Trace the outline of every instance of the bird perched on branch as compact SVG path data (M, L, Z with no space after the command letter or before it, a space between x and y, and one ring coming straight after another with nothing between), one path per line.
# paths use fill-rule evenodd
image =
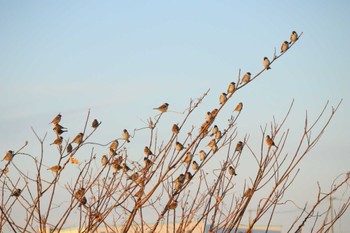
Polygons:
M127 178L129 179L127 180L131 180L135 182L139 177L139 174L136 172Z
M12 196L16 197L20 196L20 195L22 191L21 189L17 188L13 190L10 196Z
M108 164L108 159L106 155L103 155L101 159L101 163L103 167L104 166Z
M152 108L155 110L158 110L162 113L166 112L168 109L169 104L167 103L165 103L160 106L156 108Z
M67 132L66 128L57 123L57 125L56 123L53 129L54 133L59 136L60 135L65 132Z
M290 37L290 44L295 42L298 38L298 34L294 31L293 31Z
M74 197L79 200L83 197L84 197L85 192L85 188L81 187L83 188L81 188L74 193Z
M232 177L232 175L236 176L237 175L235 171L235 167L234 169L231 165L228 170L229 173Z
M175 199L173 202L169 204L169 209L175 209L177 207L178 203Z
M117 153L117 152L111 148L109 150L109 154L112 158L113 157L118 154Z
M212 134L210 136L216 135L216 134L218 131L218 126L216 125L214 125L212 129Z
M192 169L194 170L198 170L199 166L197 162L195 161L193 161L192 164Z
M263 65L267 70L271 69L270 66L270 62L268 58L266 57L264 57L263 64Z
M227 94L223 92L220 96L220 100L219 98L220 104L222 104L226 103L227 99Z
M284 41L281 46L281 53L283 53L287 51L289 47L289 42L288 41Z
M175 149L178 151L182 151L180 150L184 149L184 147L180 142L176 142Z
M271 146L273 146L277 147L272 139L268 134L266 137L266 143L270 149Z
M227 93L229 94L233 94L235 91L235 83L233 82L231 82L228 87Z
M173 124L172 129L173 134L177 135L178 134L180 129L179 128L177 124Z
M204 161L205 157L206 159L206 154L204 150L201 150L199 154L200 158L200 161Z
M205 117L206 121L207 122L211 122L213 119L212 113L208 111L206 114L206 119Z
M251 73L249 72L247 72L243 77L241 83L248 83L249 82L251 77Z
M84 134L80 132L81 133L78 133L76 137L75 137L71 143L75 143L79 145L81 144L83 140L83 136Z
M125 129L124 128L122 135L125 140L129 143L130 142L129 137L130 139L130 136L127 130Z
M241 111L243 107L243 103L241 101L236 107L234 111L236 111L240 112Z
M92 123L92 128L96 129L102 122L98 122L97 118L96 120L95 118Z
M191 152L187 152L186 157L185 156L184 162L189 164L191 161L193 157L193 154Z
M3 160L11 162L9 161L13 161L12 160L14 156L14 152L11 150L9 150L5 155L3 159Z
M62 144L63 138L62 136L58 136L60 137L56 137L58 138L54 140L53 143L49 144L51 145L55 144L60 146Z
M236 146L235 151L241 152L243 148L243 142L241 141L239 141Z
M185 175L185 179L188 181L190 181L191 180L193 176L192 176L191 172L187 172Z
M63 168L59 165L56 165L52 167L47 169L47 170L51 170L51 171L56 173L62 169Z
M222 136L222 134L220 130L218 130L215 135L215 137L218 141Z
M113 140L110 146L110 149L115 150L113 151L117 150L119 144L118 140L114 140L114 142Z
M58 124L61 120L61 114L59 113L50 123L54 124Z
M219 111L216 107L215 109L212 110L211 114L213 119L216 117Z
M152 155L153 154L151 150L150 150L148 146L145 146L144 151L145 155L148 156Z
M73 149L71 144L70 142L67 146L67 153L71 153Z

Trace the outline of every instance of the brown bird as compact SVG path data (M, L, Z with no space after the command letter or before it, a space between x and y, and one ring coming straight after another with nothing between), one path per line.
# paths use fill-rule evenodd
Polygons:
M154 164L151 160L146 157L144 157L145 169L147 170Z
M214 139L212 139L208 144L208 145L211 149L215 144L216 146L216 140Z
M220 104L222 104L226 103L227 99L227 94L223 92L220 96L219 100Z
M128 164L124 163L122 165L123 172L125 172L125 173L129 171L130 170L132 170L126 165Z
M52 167L47 169L47 170L51 170L51 171L56 173L63 168L59 165L56 165Z
M121 165L113 162L112 165L112 169L115 169L113 170L118 171L122 169L122 167L120 166Z
M58 124L56 124L53 129L53 130L56 135L60 135L65 132L67 132L67 130L65 130L66 128Z
M230 175L232 176L232 175L236 176L237 175L235 171L235 167L234 169L231 165L228 170Z
M127 180L131 180L135 182L139 177L139 174L136 172L127 178L129 179Z
M97 119L94 119L92 123L92 128L96 129L101 123L100 121L99 123Z
M193 161L192 164L192 169L194 170L198 170L199 166L197 162L195 161Z
M70 162L73 164L80 164L78 160L72 156L70 158Z
M192 176L191 172L187 172L185 175L185 179L188 181L190 181L191 180L193 176Z
M125 129L124 128L122 135L126 142L127 140L128 144L130 142L129 138L130 140L130 136L127 130Z
M274 142L268 134L266 137L266 143L270 149L271 146L273 146L277 147Z
M115 150L113 151L117 150L119 144L118 140L114 140L114 142L113 140L110 146L110 149Z
M113 157L118 154L117 153L117 152L111 148L109 150L109 154L112 158Z
M71 153L73 148L72 147L71 143L70 142L67 146L67 153Z
M85 192L85 188L81 187L83 188L81 188L74 193L74 197L79 200L83 197L84 197Z
M239 141L236 146L235 151L241 152L243 148L243 146L244 146L242 141Z
M211 113L213 118L215 118L217 115L219 111L216 107L215 109L213 109Z
M289 42L288 41L284 41L281 46L281 53L283 53L287 51L289 47Z
M248 197L252 196L253 192L254 191L250 188L248 188L244 193L244 197Z
M173 124L172 129L173 134L177 135L178 134L180 129L179 128L177 124Z
M142 189L142 187L137 193L136 192L134 196L137 198L141 198L144 193Z
M108 164L108 159L106 155L103 155L101 159L101 163L103 167L104 166Z
M114 160L113 163L114 164L118 165L119 166L123 160L123 158L124 157L120 156Z
M181 190L183 186L183 183L179 182L175 182L175 186L174 190L177 191Z
M178 203L175 199L173 202L169 204L169 209L175 209L177 207Z
M12 196L16 197L20 196L20 195L22 191L21 189L17 188L13 190L10 196Z
M85 196L83 196L79 201L80 205L79 203L79 207L81 207L81 205L85 205L87 202L87 200Z
M218 130L218 126L217 125L213 125L215 126L212 128L212 134L210 136L216 135L216 134Z
M79 145L82 143L84 134L80 132L73 140L71 143L73 143L71 144L75 143Z
M240 112L241 111L243 107L243 103L241 101L236 107L234 111L236 111Z
M206 122L211 122L213 119L212 113L208 111L206 114L206 118L205 116Z
M199 154L200 158L200 161L204 161L205 157L206 159L206 154L204 150L201 150Z
M60 113L50 122L53 124L58 124L61 120L61 114Z
M167 111L168 109L169 104L168 103L164 103L164 104L156 108L152 108L155 110L158 110L163 113Z
M263 65L267 70L271 69L270 66L270 62L268 58L266 57L264 57L263 64Z
M153 154L151 150L150 150L148 146L145 146L144 151L145 155L148 156L152 155Z
M180 150L184 149L184 147L180 142L176 142L175 149L178 151L182 151Z
M3 160L11 162L9 161L13 161L12 160L14 156L14 152L11 150L9 150L5 155L3 159Z
M191 161L193 157L193 153L192 155L191 152L187 152L186 156L184 160L184 162L189 164Z
M53 143L49 144L51 145L55 144L60 146L62 144L63 138L64 137L61 136L57 137L57 139L55 139Z
M221 138L222 134L220 130L218 130L215 135L215 138L218 140Z
M294 31L293 31L290 37L290 43L294 43L297 39L298 41L298 34Z
M243 76L241 84L242 83L248 83L249 82L251 77L251 73L249 72L248 72Z
M231 82L228 87L227 93L232 94L235 92L235 83L233 82Z
M2 174L7 174L9 171L9 169L7 165L3 170L2 168Z
M185 179L185 175L184 174L180 174L174 181L176 183L184 183Z

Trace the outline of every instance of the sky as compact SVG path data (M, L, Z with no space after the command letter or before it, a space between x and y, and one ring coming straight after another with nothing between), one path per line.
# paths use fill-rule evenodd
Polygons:
M0 142L0 153L4 155L11 148L20 148L27 139L30 144L28 151L35 154L38 143L30 127L43 137L47 131L48 143L54 139L49 123L58 113L62 113L62 123L74 134L82 129L89 108L92 116L104 122L94 138L100 142L107 142L116 137L120 137L123 128L132 129L144 127L146 119L156 114L152 109L167 101L172 111L181 112L188 107L189 100L198 98L210 88L208 96L202 106L200 115L218 105L220 92L226 91L229 82L236 81L240 68L242 73L249 71L254 75L262 69L263 57L273 58L274 49L279 50L283 41L288 40L293 30L303 34L297 44L271 66L270 70L240 91L223 113L229 117L236 103L244 101L244 108L239 124L239 136L249 134L252 144L261 140L260 126L266 126L274 117L281 120L294 99L294 107L286 125L291 131L291 144L297 142L302 132L306 110L310 120L315 119L327 101L333 107L343 100L339 110L317 146L303 162L295 186L295 197L301 205L306 201L310 201L317 190L317 181L327 190L336 176L349 171L350 157L349 91L350 81L348 70L350 46L348 42L350 35L350 1L344 1L144 1L0 1ZM335 227L342 233L350 227L345 220ZM168 121L181 119L178 113L169 113ZM195 118L192 124L197 124L201 119Z

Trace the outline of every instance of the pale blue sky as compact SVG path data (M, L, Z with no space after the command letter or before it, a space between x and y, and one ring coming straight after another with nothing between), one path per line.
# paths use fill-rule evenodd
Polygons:
M250 71L253 75L262 69L262 60L265 55L272 58L274 47L279 51L281 43L288 39L292 30L304 33L299 42L284 56L272 65L272 69L238 93L231 104L232 108L239 101L243 101L245 105L239 130L242 136L249 132L252 141L259 140L260 126L269 122L274 114L280 120L294 98L295 102L293 112L286 125L294 130L293 136L300 135L306 108L313 120L328 99L335 106L343 97L343 103L320 144L304 162L300 176L298 190L305 186L305 182L316 189L316 180L328 188L333 177L343 172L349 171L350 159L349 89L350 85L349 71L350 1L222 1L15 1L0 1L0 142L0 153L5 154L8 149L20 147L26 139L32 142L34 149L37 145L29 126L33 126L41 136L49 132L48 141L52 140L54 136L48 123L60 111L63 116L63 124L69 128L72 137L82 129L87 110L91 108L92 116L104 121L100 131L96 136L96 140L107 141L119 136L122 129L142 128L143 124L138 118L145 119L155 114L152 108L168 101L172 110L183 111L188 105L189 99L198 97L210 87L211 91L200 111L204 113L218 104L219 93L226 90L229 82L236 80L239 67L243 72ZM180 117L176 114L167 119L179 121ZM226 109L227 118L233 109ZM140 140L140 148L145 144ZM193 124L199 121L194 119Z

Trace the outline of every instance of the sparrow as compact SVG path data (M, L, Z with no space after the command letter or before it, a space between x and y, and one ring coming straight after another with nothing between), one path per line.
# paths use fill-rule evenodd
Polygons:
M216 134L218 131L218 127L219 126L215 125L214 126L212 129L212 134L210 136L216 135Z
M219 111L219 110L215 108L216 109L213 109L211 113L213 118L215 118L217 115Z
M185 179L185 175L184 174L180 174L174 181L174 183L184 183Z
M191 172L187 172L185 175L185 179L188 181L190 181L191 180L193 176L192 176Z
M241 152L243 148L243 142L241 141L239 141L236 146L235 151Z
M176 142L175 149L178 151L182 151L180 150L184 149L184 147L180 142Z
M96 120L95 118L92 123L92 128L96 129L102 122L98 122L97 118Z
M70 158L70 162L73 164L79 164L79 161L75 158L72 156Z
M73 140L71 143L75 143L79 145L80 144L82 143L83 139L83 133L80 132Z
M220 100L219 98L220 104L222 104L226 103L227 99L227 94L223 92L220 96Z
M252 189L250 188L248 188L244 193L244 197L248 197L252 195L253 193Z
M120 164L116 163L112 163L112 167L115 171L119 171L122 167L121 168Z
M123 172L129 172L127 171L132 170L126 165L128 164L124 163L122 165Z
M194 170L198 170L199 165L198 164L196 161L193 161L192 164L192 169Z
M53 143L49 144L51 145L55 144L60 146L62 144L63 138L64 137L61 136L57 137L57 139L55 139Z
M251 77L251 73L249 72L247 72L243 77L241 83L248 83L249 82Z
M205 157L206 159L206 154L204 150L201 150L199 154L200 158L200 161L204 161Z
M216 146L216 140L214 139L212 139L208 144L208 145L211 149L215 144Z
M151 160L146 157L144 157L145 168L147 169L154 164Z
M281 53L282 53L286 52L289 47L289 42L288 41L284 41L281 46Z
M67 146L67 153L71 153L73 148L72 147L71 143L70 142Z
M234 111L236 111L240 112L241 111L243 107L243 103L241 101L236 107Z
M120 156L114 160L113 163L114 164L118 165L119 166L123 160L123 158L124 157Z
M61 114L60 113L50 122L53 124L58 124L61 120Z
M170 205L169 203L169 209L175 209L177 207L178 203L175 199Z
M213 152L214 153L218 151L218 147L217 144L214 144L211 148L211 149Z
M166 112L168 109L169 104L168 103L164 103L164 104L160 106L157 108L153 108L154 110L158 110L162 113Z
M20 196L20 195L22 191L21 189L17 188L18 189L14 189L11 194L10 196L12 196L16 197Z
M178 191L182 189L183 185L183 183L177 182L175 184L175 189L174 187L175 191Z
M66 128L62 126L59 124L55 124L54 128L53 129L53 130L56 135L60 135L65 132L67 132Z
M177 124L173 124L172 129L173 134L177 135L178 134L180 129L179 128Z
M110 149L115 150L113 151L117 150L119 144L118 140L114 140L114 142L113 140L110 146Z
M5 155L3 159L3 160L10 161L8 162L12 161L12 160L14 156L14 152L11 150L9 150Z
M127 130L125 129L124 128L122 135L125 140L129 143L130 142L129 137L130 139L130 136Z
M235 83L233 82L231 82L228 87L227 93L229 94L233 94L235 91Z
M101 159L101 163L103 167L104 166L108 164L108 159L106 155L103 155Z
M266 143L270 149L271 146L273 146L277 147L274 142L268 134L266 137Z
M85 188L81 187L83 188L81 188L74 193L74 197L79 200L83 198L85 193Z
M150 150L148 146L145 146L144 151L145 155L148 156L152 155L153 154L151 150Z
M193 157L193 153L192 155L191 152L187 152L186 156L184 160L184 162L189 164L191 161Z
M222 134L220 130L218 130L215 135L215 138L218 140L221 138Z
M117 153L117 152L111 148L109 150L109 154L112 158L113 157L118 154Z
M237 175L235 171L235 167L234 169L231 165L228 170L230 175L232 176L232 175L236 176Z
M268 58L266 57L264 57L263 64L263 65L267 70L271 69L270 66L270 62Z
M298 36L296 32L294 31L293 31L290 37L290 43L294 43L297 39L298 41Z
M58 171L62 169L63 168L59 165L56 165L52 167L47 169L47 170L51 170L52 172L56 172L57 174Z
M79 207L81 207L81 205L85 205L87 202L87 200L85 196L84 196L78 201L80 202Z
M212 113L208 111L206 114L206 119L205 117L206 121L207 122L211 122L213 119Z
M135 182L139 177L139 174L136 172L127 178L129 179L127 180L131 180Z

